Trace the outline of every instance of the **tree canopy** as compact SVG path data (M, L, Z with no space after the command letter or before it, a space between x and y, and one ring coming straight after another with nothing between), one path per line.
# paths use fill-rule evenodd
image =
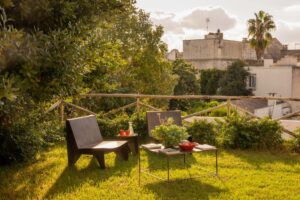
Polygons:
M198 70L195 68L190 64L184 61L185 60L178 59L173 62L173 74L177 76L178 76L178 82L175 86L174 91L174 95L196 95L200 93L200 87L198 78L199 74L198 75ZM192 102L189 100L176 100L172 99L174 100L170 100L170 109L176 109L187 110L187 108L191 106Z
M261 10L257 13L255 13L255 18L253 19L249 19L248 22L248 36L250 39L250 45L255 49L257 58L258 60L261 59L267 46L268 46L272 39L272 36L271 31L275 30L276 28L275 22L273 20L273 16Z
M165 59L166 44L161 41L163 30L162 26L154 26L151 22L148 14L136 7L134 1L104 0L72 0L68 1L50 0L35 1L31 0L0 0L0 122L0 151L4 152L7 145L16 147L10 156L13 160L21 158L12 156L18 154L30 155L31 150L26 148L26 143L34 152L43 142L45 135L30 132L38 125L46 106L60 99L65 99L80 93L95 92L114 92L164 94L172 94L177 78L172 72L172 64ZM118 105L111 105L112 101L107 104L102 105L106 110L122 104L122 102L114 102ZM20 134L21 130L27 134ZM99 102L90 102L91 105ZM0 161L3 155L0 153ZM8 158L6 153L3 157Z
M221 95L236 96L244 96L251 95L251 91L247 89L246 80L246 79L249 74L245 69L244 66L245 66L244 62L240 61L235 61L232 65L228 66L228 67L219 83L219 89L218 93Z

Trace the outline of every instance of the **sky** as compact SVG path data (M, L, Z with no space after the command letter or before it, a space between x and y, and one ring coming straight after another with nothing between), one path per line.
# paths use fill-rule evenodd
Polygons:
M154 25L163 25L165 33L161 39L168 44L169 50L176 48L182 51L182 40L187 39L202 39L209 32L216 32L219 28L224 34L224 39L241 40L247 36L247 20L254 17L254 13L262 10L272 15L277 27L275 31L271 33L284 44L288 44L290 49L300 49L300 0L225 0L137 0L137 6L150 14L150 18ZM207 18L210 21L207 23Z

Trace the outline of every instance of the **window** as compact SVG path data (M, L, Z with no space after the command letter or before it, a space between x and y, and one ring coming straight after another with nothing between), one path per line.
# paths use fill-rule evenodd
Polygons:
M247 79L247 86L250 90L251 89L255 90L256 88L256 74L250 74Z

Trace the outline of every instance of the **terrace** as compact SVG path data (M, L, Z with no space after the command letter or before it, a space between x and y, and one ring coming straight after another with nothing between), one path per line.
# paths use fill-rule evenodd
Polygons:
M1 167L0 176L0 191L2 199L282 199L288 197L292 199L300 199L299 192L300 188L299 181L300 160L299 155L282 149L268 150L235 150L221 147L219 158L219 179L214 176L207 176L199 167L214 170L215 157L213 153L192 154L187 157L189 171L187 172L180 158L172 158L170 162L171 178L170 182L161 181L142 174L140 186L138 180L138 156L131 155L128 162L119 161L113 153L106 156L106 170L100 170L96 160L90 156L82 156L74 167L68 167L66 144L62 142L39 153L37 161L14 165L9 167ZM152 110L160 110L153 106L145 103L144 99L170 99L174 98L183 99L217 99L223 101L219 106L191 114L182 118L184 119L205 114L224 107L230 112L235 109L249 116L255 117L243 109L231 106L230 101L235 99L256 98L277 99L273 97L238 97L208 96L165 96L121 94L87 94L73 99L73 103L61 100L52 105L48 111L53 112L56 108L60 113L60 120L64 121L68 117L68 113L64 111L67 106L71 107L78 113L97 114L81 106L79 98L93 97L110 98L125 98L136 99L135 102L113 110L104 114L106 116L137 107L134 111L142 113L143 107ZM148 167L156 176L166 176L166 160L157 155L150 154L141 150L142 167ZM191 174L202 174L201 179L179 180L186 175ZM287 130L283 130L290 134L295 134ZM288 99L297 101L299 99Z

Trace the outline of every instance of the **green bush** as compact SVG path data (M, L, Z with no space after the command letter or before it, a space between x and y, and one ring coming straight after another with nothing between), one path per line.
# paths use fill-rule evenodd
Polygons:
M272 120L268 118L260 119L261 120L251 118L246 116L241 116L234 114L229 117L225 118L225 122L222 122L222 128L221 128L223 139L223 144L225 147L245 149L253 148L260 149L270 149L278 147L282 145L283 141L281 137L282 129L279 122Z
M136 114L134 114L129 117L127 113L122 113L122 114L111 117L113 118L104 117L100 115L97 116L97 121L100 128L101 134L105 137L113 137L118 134L121 129L126 130L128 129L128 122L131 121L133 122L133 126L134 132L144 136L147 134L147 125L145 119L145 114L142 114L139 119Z
M215 125L211 122L206 121L208 120L194 120L193 122L187 125L187 132L188 132L191 137L192 135L193 140L202 144L216 144L216 136Z
M43 142L43 146L45 147L52 146L60 142L65 140L65 123L61 123L61 121L56 118L46 119L45 119L40 123L39 123L35 126L35 130L39 130L38 131L42 136Z
M300 153L300 128L299 128L294 132L296 133L296 137L292 140L291 141L291 145L290 143L291 149L291 150L295 152Z
M224 108L220 108L216 110L213 110L209 115L209 116L214 117L225 117L227 114L227 108L223 107Z
M41 147L43 143L43 140L40 134L36 131L35 131L29 126L24 123L15 123L9 127L0 125L0 165L8 164L14 162L29 160L34 158L36 153Z
M157 140L163 143L165 145L163 146L169 147L177 145L183 140L185 140L188 138L188 134L186 128L182 126L180 126L173 124L173 120L170 120L170 122L168 118L168 122L165 124L158 126L155 127L152 131L152 136Z
M204 101L200 100L202 101L193 101L192 107L186 112L191 113L193 113L208 109L214 107L218 106L220 103L217 101L212 101L208 102Z

